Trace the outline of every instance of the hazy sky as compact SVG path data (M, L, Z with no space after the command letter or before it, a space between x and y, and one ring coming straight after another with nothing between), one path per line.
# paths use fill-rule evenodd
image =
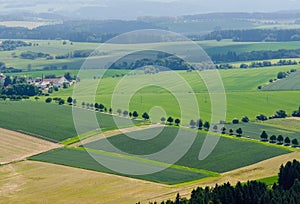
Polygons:
M22 0L0 0L0 12L15 10L43 12L52 11L65 11L74 12L74 14L87 14L85 15L93 14L88 12L84 13L82 8L88 7L93 8L93 12L98 13L100 18L126 18L130 19L135 18L138 16L175 16L200 13L215 12L243 11L252 12L265 12L283 10L300 10L300 0L50 0L27 0L26 3Z

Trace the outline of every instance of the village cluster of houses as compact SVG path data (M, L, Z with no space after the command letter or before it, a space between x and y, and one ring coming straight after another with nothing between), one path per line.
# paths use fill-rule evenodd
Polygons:
M37 78L27 79L27 83L29 84L33 84L39 88L44 89L52 87L55 87L62 88L64 84L67 84L69 86L73 85L73 82L68 81L65 77L60 77L56 78Z
M28 84L32 84L38 87L38 88L45 89L52 87L54 87L63 88L64 84L67 84L69 86L73 85L75 83L74 81L70 81L65 78L65 77L50 78L46 78L40 77L42 78L33 78L27 79L27 82ZM0 73L0 85L3 85L6 76L2 73Z

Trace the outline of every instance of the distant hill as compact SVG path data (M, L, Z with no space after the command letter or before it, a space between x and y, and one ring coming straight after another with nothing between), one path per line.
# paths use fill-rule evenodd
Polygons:
M5 39L39 39L44 40L51 39L67 39L72 41L85 42L104 42L113 37L121 33L137 30L144 29L159 29L159 27L146 22L136 21L109 20L101 20L96 21L90 20L80 21L66 21L61 24L49 25L41 26L37 28L33 29L21 28L9 28L4 26L0 27L0 38Z

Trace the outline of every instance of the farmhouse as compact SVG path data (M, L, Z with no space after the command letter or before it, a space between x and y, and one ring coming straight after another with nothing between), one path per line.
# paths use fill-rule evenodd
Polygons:
M26 83L33 84L38 87L43 89L51 87L55 87L62 88L64 83L68 84L68 85L72 84L64 77L60 77L56 78L46 78L48 79L40 78L28 79Z
M59 78L55 78L43 79L41 85L45 86L46 84L48 87L51 86L60 88L63 87L64 82L65 83L70 84L70 83L65 77L61 77Z

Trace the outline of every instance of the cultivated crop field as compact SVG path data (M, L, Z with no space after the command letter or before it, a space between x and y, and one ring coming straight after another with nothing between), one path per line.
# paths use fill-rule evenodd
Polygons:
M111 160L112 162L123 163L122 168L126 168L126 162L127 158L123 158L120 156L94 151L90 154L83 149L59 149L31 157L30 160L41 161L69 166L85 169L97 171L106 173L122 175L123 176L127 176L111 170L105 167L95 160L94 158L107 160ZM186 170L183 168L168 168L164 170L157 173L145 175L135 176L128 176L130 177L161 183L168 184L177 184L200 179L209 176L209 174L205 174L195 170ZM151 164L151 162L143 161L136 161L136 165L140 167L149 168L157 168L157 166L161 166L163 164Z
M205 141L207 131L188 128L191 119L196 120L200 118L204 121L211 121L211 99L204 81L200 77L209 75L211 71L173 71L182 81L172 78L170 72L161 72L154 74L146 74L142 71L118 70L109 70L104 74L102 69L88 69L80 71L80 82L66 89L61 89L47 96L41 96L37 99L17 102L0 100L0 127L20 132L18 133L0 129L0 146L2 150L0 163L27 160L0 166L0 194L6 202L30 201L34 199L38 202L49 196L49 203L64 198L64 203L77 201L94 203L100 200L109 203L127 201L133 202L155 200L173 197L178 191L185 193L202 184L212 186L216 183L244 181L274 176L282 163L290 159L299 158L299 149L260 142L260 134L264 129L269 136L273 135L300 139L300 121L291 119L277 119L260 122L255 121L256 116L262 114L270 116L279 110L285 110L289 115L299 107L298 77L300 69L300 65L245 69L231 69L218 71L223 81L226 99L226 130L242 128L244 138L237 138L236 136L222 135L216 147L208 157L203 160L198 159L200 150ZM62 55L79 50L88 50L97 48L100 44L96 43L76 43L58 41L30 41L40 46L24 47L10 52L0 52L0 60L11 66L24 69L31 63L32 70L14 74L35 77L39 77L51 74L62 77L67 71L76 76L85 58L71 58L60 60L37 59L33 60L14 58L13 54L18 55L25 51L41 52L53 55ZM272 43L232 42L227 39L220 42L212 41L196 42L211 54L233 51L237 53L258 50L299 49L300 42ZM108 169L94 158L100 161L109 161L116 164L121 164L124 169L135 166L145 169L156 169L168 167L161 172L143 175L129 175ZM101 134L100 130L91 125L89 120L81 121L84 128L78 138L72 115L72 107L82 119L90 113L94 113L99 125L106 134ZM111 50L103 52L101 56L93 57L92 61L101 58L109 57L138 48L143 49L152 48L146 44L139 44L131 46L110 44ZM44 103L47 97L56 98L76 97L77 105L58 105L53 100L50 104ZM266 86L264 90L258 90L258 86L264 87L270 80L277 77L278 72L286 72L296 68L297 72L286 79L278 81ZM181 128L158 124L162 116L180 118ZM81 103L103 103L107 109L112 108L113 115L97 112L92 108ZM192 92L198 101L183 108L186 112L182 115L180 100L187 102ZM131 120L122 116L125 110L131 112L136 111L140 114L137 119ZM235 118L241 119L244 115L250 118L250 123L229 124ZM177 145L169 149L165 157L159 157L154 154L169 147L175 141ZM130 95L129 108L120 103L112 104L112 98L118 96L117 102L123 102ZM185 41L156 45L163 46L176 47L180 45L186 46ZM156 86L154 82L167 82L171 90ZM58 66L59 70L37 70L49 65ZM173 163L169 157L183 153L183 157ZM140 120L144 112L150 113L150 121ZM119 130L115 122L116 118L126 125ZM154 107L163 110L157 115L151 115ZM67 70L60 70L63 65L68 65ZM79 139L84 139L84 145L80 146ZM93 97L94 92L93 87L97 88L95 99ZM200 108L200 116L195 112L196 108ZM209 136L217 138L216 131ZM183 134L176 138L179 129ZM107 142L113 145L118 149L110 147ZM186 81L190 88L183 86ZM275 178L267 178L266 183ZM138 84L151 84L143 87ZM62 145L44 141L49 140ZM151 122L157 125L150 127ZM136 92L131 87L138 88ZM37 193L36 188L42 189Z
M271 147L260 144L225 138L221 138L213 152L204 160L199 161L198 157L200 149L203 144L205 138L204 134L200 133L194 138L190 130L183 130L185 131L182 135L178 136L180 141L181 146L177 146L170 150L169 154L176 155L180 155L181 149L185 148L189 148L187 152L176 164L169 168L158 173L139 176L129 176L136 178L162 183L171 184L175 184L187 182L207 177L216 176L220 173L225 172L256 163L270 158L291 152L282 148ZM117 163L121 163L130 161L141 168L155 168L169 164L162 158L154 158L150 155L167 147L175 139L178 129L165 127L159 135L152 139L147 138L154 132L160 131L157 129L147 129L128 133L130 137L122 134L107 138L107 140L119 150L114 150L107 147L104 138L83 146L88 149L88 154L84 148L70 148L60 149L41 154L30 158L32 160L48 162L97 171L128 176L107 169L92 158L90 154L99 161L106 160ZM185 146L192 140L190 139L196 139L190 148Z
M0 128L0 165L6 164L12 162L22 160L30 156L51 150L51 149L58 148L61 146L44 140L32 137L27 135L12 131Z
M273 119L268 121L260 122L243 123L235 124L226 124L225 126L227 129L227 133L229 129L233 129L234 131L238 128L242 128L244 136L260 140L260 136L263 131L266 131L269 137L273 135L277 135L275 136L282 135L285 139L285 137L289 137L291 139L296 139L300 140L300 121L296 120L288 119Z
M96 203L100 200L104 203L134 203L161 195L167 193L171 192L170 197L174 197L176 193L172 193L173 189L167 186L150 182L139 180L92 171L41 162L27 161L17 163L4 166L0 166L0 191L1 203L32 203L33 201L37 203L45 203L45 197L48 203Z
M13 130L31 134L38 137L56 142L60 142L69 138L77 136L77 133L74 126L72 114L72 107L67 105L63 106L60 106L56 104L47 104L44 102L27 101L21 102L14 102L8 101L6 102L1 102L0 105L0 122L2 127ZM96 116L100 124L101 130L109 129L113 129L117 127L111 115L96 113ZM84 115L90 110L79 109L78 111L83 115ZM92 131L87 125L87 132ZM134 123L138 124L140 121L135 120ZM119 120L124 120L126 123L126 119L119 118Z
M282 154L288 153L289 151L277 148L267 147L263 145L224 138L221 137L216 147L210 156L203 161L199 161L198 158L199 153L204 141L205 137L204 133L199 133L195 139L193 144L183 158L179 160L176 164L183 166L211 171L220 173L232 170L240 167L245 166ZM159 135L152 139L145 142L144 137L151 135L150 130L137 131L127 135L118 135L107 139L110 143L118 149L129 154L138 155L149 155L153 153L158 152L169 145L176 137L178 128L165 128ZM110 152L111 151L115 151L106 146L104 140L100 140L83 146L85 147L102 150ZM182 144L188 144L189 138L193 136L186 130L182 139ZM253 157L253 154L257 154L264 150L264 154L259 156ZM172 154L176 154L176 150L172 150ZM176 149L184 148L184 145L181 147L177 147ZM150 158L147 156L143 156L141 157ZM154 129L152 133L157 131Z

